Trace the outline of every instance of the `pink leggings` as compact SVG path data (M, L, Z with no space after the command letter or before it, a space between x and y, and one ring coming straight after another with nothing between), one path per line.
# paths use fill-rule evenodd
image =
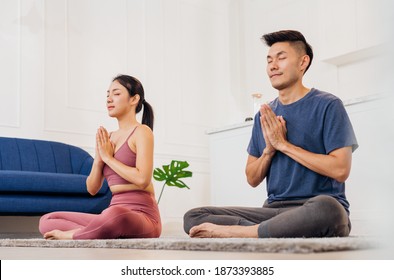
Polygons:
M93 214L73 212L57 212L49 213L41 217L39 224L39 229L42 234L56 229L64 231L80 229L73 234L73 239L105 239L128 238L152 238L159 237L161 233L161 222L158 207L154 195L144 191L131 191L113 194L110 206L100 214Z

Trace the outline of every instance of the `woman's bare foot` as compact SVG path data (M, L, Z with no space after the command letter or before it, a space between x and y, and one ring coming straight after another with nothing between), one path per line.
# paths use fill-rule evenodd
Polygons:
M79 229L75 229L73 230L65 231L57 230L53 230L48 232L44 234L44 238L48 240L72 240L74 233Z
M229 225L231 226L218 225L210 223L204 223L197 226L191 227L189 234L190 237L203 238L258 238L258 233L257 231L258 225L249 226Z

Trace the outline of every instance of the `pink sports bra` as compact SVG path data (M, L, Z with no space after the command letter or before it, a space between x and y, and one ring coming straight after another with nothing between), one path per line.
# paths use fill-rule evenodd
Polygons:
M136 153L133 152L130 148L128 144L129 139L137 128L138 126L137 127L133 129L133 130L127 138L124 144L115 152L114 157L114 158L118 160L124 164L127 165L131 167L135 167L136 165ZM109 186L121 184L129 184L131 183L120 176L113 170L107 165L105 163L103 170L103 174L107 181Z

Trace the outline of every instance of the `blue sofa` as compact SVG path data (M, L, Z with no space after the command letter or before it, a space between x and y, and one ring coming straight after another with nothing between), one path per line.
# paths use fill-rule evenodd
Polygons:
M112 195L105 180L102 187L96 196L91 196L86 189L86 180L92 167L93 159L90 154L80 148L58 142L16 138L0 137L0 215L13 215L34 216L56 211L71 211L91 213L99 213L108 206Z

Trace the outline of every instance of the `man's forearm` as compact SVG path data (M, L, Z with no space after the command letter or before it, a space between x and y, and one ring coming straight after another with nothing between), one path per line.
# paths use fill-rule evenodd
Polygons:
M328 155L324 154L318 154L310 152L292 144L286 141L278 150L280 151L307 168L321 175L329 177L334 179L340 182L344 182L347 178L349 176L351 164L351 154L352 152L351 147L346 147L335 150Z
M246 174L248 183L253 187L257 187L265 178L269 169L272 159L275 154L275 152L264 150L262 156L258 158L250 156L249 155L248 162L246 168Z

